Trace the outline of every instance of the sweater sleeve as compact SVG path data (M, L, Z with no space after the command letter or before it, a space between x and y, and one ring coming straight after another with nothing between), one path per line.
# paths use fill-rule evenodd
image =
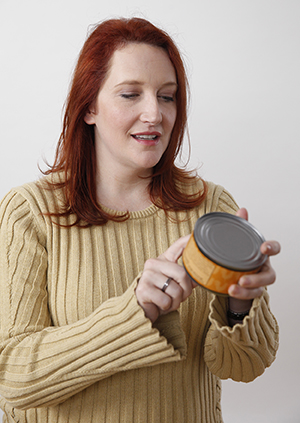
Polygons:
M226 314L227 306L227 301L223 297L215 296L210 305L210 313L209 317L211 324L210 328L206 337L205 346L205 360L212 373L223 379L231 378L235 381L250 382L263 373L265 369L271 365L275 358L278 347L278 326L276 320L272 314L269 307L269 297L266 289L262 296L254 300L249 315L245 317L242 323L234 325L232 328L228 326Z
M153 327L136 300L135 292L137 277L123 295L111 298L100 305L91 315L72 324L60 327L53 327L47 303L47 254L45 234L36 213L33 213L27 201L18 193L12 192L1 203L0 216L0 393L12 407L23 409L48 406L60 403L90 385L117 372L181 360L184 353L184 337L180 328L178 313L174 314L161 324L165 329L166 337L161 335L158 329ZM168 339L168 332L172 333L172 339ZM175 331L179 336L174 336Z
M227 298L222 296L214 295L210 305L210 311L209 315L210 325L205 342L205 360L211 372L222 379L226 379L230 378L236 381L248 382L253 380L264 372L265 369L271 365L275 358L279 343L279 331L277 322L270 309L269 304L269 296L266 289L262 296L254 300L249 315L243 320L242 324L237 324L232 327L228 326L227 317ZM229 193L225 190L216 187L214 193L211 197L211 211L221 211L231 213L235 213L238 207Z

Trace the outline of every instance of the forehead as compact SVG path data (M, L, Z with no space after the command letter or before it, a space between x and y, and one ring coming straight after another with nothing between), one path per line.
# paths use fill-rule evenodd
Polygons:
M107 77L107 79L115 80L125 78L135 79L139 80L144 78L153 80L158 79L163 79L168 82L176 82L176 75L174 67L165 50L161 48L142 43L130 43L125 46L115 51L110 62L110 68Z

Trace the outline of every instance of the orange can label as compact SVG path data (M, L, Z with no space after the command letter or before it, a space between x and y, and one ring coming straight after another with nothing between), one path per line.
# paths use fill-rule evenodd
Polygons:
M195 282L213 292L224 295L228 295L228 289L230 285L237 283L242 275L255 273L259 270L257 269L250 271L242 272L231 270L223 267L215 263L206 257L199 249L192 234L188 243L183 253L183 263L186 270L189 275Z

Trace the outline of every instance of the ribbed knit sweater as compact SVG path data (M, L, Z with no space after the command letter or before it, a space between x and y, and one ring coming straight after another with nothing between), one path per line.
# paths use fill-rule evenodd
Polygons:
M57 423L222 423L220 403L221 388L220 379L232 378L237 381L251 381L261 374L274 360L278 344L278 329L276 321L270 311L267 292L254 301L250 313L242 323L229 328L226 317L227 300L198 287L177 311L161 317L153 324L145 316L136 299L135 290L146 259L162 254L178 237L191 233L199 216L212 211L236 212L237 206L230 194L221 187L209 182L207 199L198 207L188 212L172 213L173 219L168 219L163 211L153 205L143 211L131 212L128 221L83 228L58 226L43 214L59 206L62 197L59 190L44 189L40 183L31 183L11 191L2 201L0 211L0 393L0 404L5 413L4 422ZM71 217L60 219L60 223L70 222ZM199 184L192 189L202 189Z

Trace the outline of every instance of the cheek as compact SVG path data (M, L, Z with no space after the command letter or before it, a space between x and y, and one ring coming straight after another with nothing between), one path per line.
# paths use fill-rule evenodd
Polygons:
M169 110L166 116L166 122L170 131L172 131L173 127L174 127L177 115L177 111L176 109L174 110Z
M122 108L116 107L118 108L111 107L107 112L105 117L105 121L110 123L109 124L112 128L112 130L128 130L136 119L136 117L134 111L129 108Z

